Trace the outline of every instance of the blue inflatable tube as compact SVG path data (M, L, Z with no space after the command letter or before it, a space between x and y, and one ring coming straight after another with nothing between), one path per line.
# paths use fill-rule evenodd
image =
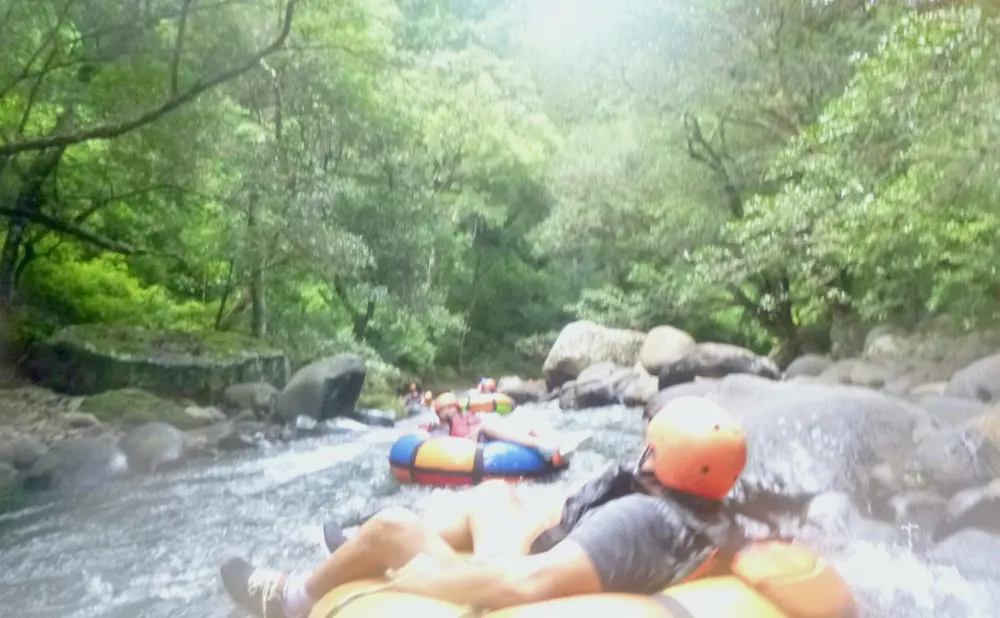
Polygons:
M393 473L401 482L440 486L461 485L473 485L488 479L516 480L543 476L564 468L566 464L557 467L549 464L536 450L516 444L501 441L475 442L468 439L446 436L430 438L426 432L417 432L400 437L390 449L389 462Z

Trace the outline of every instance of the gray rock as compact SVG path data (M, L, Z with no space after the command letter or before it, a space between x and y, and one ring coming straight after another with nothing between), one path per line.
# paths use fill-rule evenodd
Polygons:
M908 402L863 388L780 382L743 375L734 375L709 384L713 386L704 396L721 405L740 419L750 445L748 464L740 484L748 494L772 494L793 500L799 500L830 491L846 493L863 501L879 488L870 475L872 467L894 455L901 456L913 442L913 436L920 424L927 421L927 412Z
M274 411L280 391L270 384L262 382L252 382L232 385L226 388L223 394L224 400L228 406L240 410L251 410L260 415L267 415Z
M341 354L331 357L325 358L305 366L294 374L277 399L276 412L281 419L291 423L298 415L305 415L318 420L325 420L336 416L354 413L366 376L366 368L364 360L357 356L349 354Z
M76 325L61 330L45 342L34 347L24 368L32 379L56 391L76 395L87 395L131 387L143 389L164 397L185 398L204 403L216 400L226 385L260 380L274 384L284 384L288 369L286 357L282 352L262 345L260 341L233 333L202 334L104 325Z
M152 422L140 426L123 436L118 445L127 456L131 469L138 472L152 472L176 467L184 461L186 454L186 440L183 432L169 424L160 422Z
M44 455L47 449L41 442L31 436L15 434L0 441L0 462L8 464L19 470L28 470Z
M719 378L733 374L748 374L776 380L780 378L780 372L772 360L741 347L727 344L709 342L695 345L680 359L666 365L658 376L658 385L660 390L679 384L694 381L696 377L711 378Z
M78 490L91 488L108 482L126 475L129 470L127 456L109 439L86 437L74 438L55 443L35 464L25 476L25 486L33 488L54 488L66 490Z
M189 406L184 409L185 414L194 419L207 425L227 420L227 416L215 407L209 407Z
M785 370L783 375L784 379L789 379L801 376L818 376L833 364L833 360L824 355L812 354L805 354L794 359Z
M98 427L101 426L101 422L93 413L77 412L71 412L63 415L63 421L71 427L76 428Z

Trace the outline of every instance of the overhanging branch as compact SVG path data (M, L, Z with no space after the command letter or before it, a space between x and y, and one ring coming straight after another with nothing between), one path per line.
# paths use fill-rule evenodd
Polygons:
M114 138L156 121L179 108L209 90L241 75L258 66L261 60L274 53L280 49L289 35L295 10L298 0L287 0L281 31L275 40L243 62L204 81L199 81L184 91L168 99L159 105L128 120L116 123L108 123L66 134L52 135L39 138L17 141L0 146L0 156L12 155L25 152L44 150L55 147L64 147L92 140L104 140Z

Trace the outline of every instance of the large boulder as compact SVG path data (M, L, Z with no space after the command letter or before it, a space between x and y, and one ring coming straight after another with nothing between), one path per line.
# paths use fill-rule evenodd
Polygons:
M683 357L666 365L658 375L660 390L677 384L694 381L695 377L718 378L733 374L749 374L776 380L780 378L780 372L772 360L741 347L722 343L700 343L691 348Z
M701 395L721 405L739 418L746 432L750 448L748 465L739 485L747 495L770 495L795 500L807 499L824 492L843 492L862 500L879 487L870 476L870 469L895 454L901 454L912 441L917 429L928 422L927 412L908 402L863 388L791 382L777 382L746 375L733 375L714 382L706 382L711 388Z
M1000 354L995 354L978 360L956 372L949 381L945 391L945 395L989 402L993 402L1000 399Z
M186 454L186 438L182 431L166 423L154 422L137 427L119 440L119 447L127 455L130 469L137 472L147 472L162 471L178 466L184 461Z
M194 333L150 330L136 327L100 325L78 325L63 329L33 349L26 368L33 379L57 391L83 395L130 387L138 388L167 397L185 398L204 403L213 403L220 398L226 385L243 382L262 381L283 385L288 374L285 354L257 340L232 333Z
M624 403L626 390L630 389L632 384L646 374L634 368L622 368L610 362L601 362L587 368L575 379L563 384L560 391L559 404L561 409L582 409Z
M639 361L644 369L651 375L656 376L669 364L682 358L696 343L695 339L687 333L671 326L663 325L654 328L647 333L639 353Z
M874 476L891 493L907 490L929 490L945 495L986 483L1000 476L1000 416L988 413L952 426L944 426L924 433L916 443L900 452L896 449L895 456L873 470Z
M818 376L821 374L833 364L833 360L828 356L815 354L805 354L794 359L785 370L783 376L784 379L790 379L801 376Z
M324 420L339 416L353 416L366 378L366 366L364 360L353 354L340 354L316 361L298 370L278 396L275 409L278 416L286 422L294 422L299 415L308 416L317 420Z
M52 488L66 490L83 490L95 487L121 477L128 473L128 461L126 455L111 441L104 438L85 437L65 440L53 445L31 468L25 476L24 485L30 488Z
M517 376L505 376L498 379L496 390L500 393L505 394L511 398L516 404L520 405L525 403L541 401L547 395L547 386L545 381L531 379L525 380Z
M583 370L592 365L602 362L612 362L620 366L630 367L635 363L646 336L643 332L608 328L586 320L581 320L569 324L563 328L548 354L543 367L543 371L549 388L554 389L578 377Z

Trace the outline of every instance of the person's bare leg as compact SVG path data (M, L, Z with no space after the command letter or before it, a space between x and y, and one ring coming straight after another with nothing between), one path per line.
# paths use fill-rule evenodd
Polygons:
M540 520L536 513L525 509L516 494L513 485L500 480L492 480L484 483L477 488L479 499L471 504L468 516L474 554L477 558L504 556L523 556L529 553L531 543L544 526L545 522Z
M399 569L419 554L426 554L444 566L459 564L460 558L446 541L422 520L410 511L400 508L389 508L378 513L361 526L357 534L333 553L305 582L305 588L311 598L318 599L337 586L358 579L381 576L389 569Z

